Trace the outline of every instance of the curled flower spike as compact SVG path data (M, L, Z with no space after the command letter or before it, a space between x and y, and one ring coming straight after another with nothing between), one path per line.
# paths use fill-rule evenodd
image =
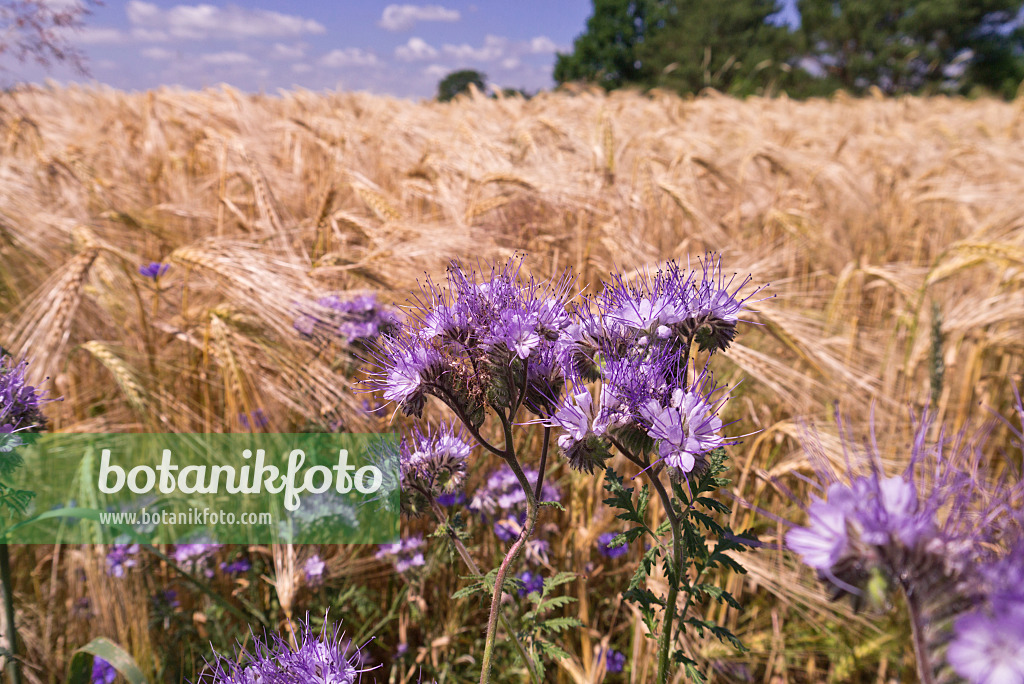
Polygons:
M400 448L400 471L403 483L409 486L415 487L433 496L455 492L461 485L466 471L466 461L472 448L465 440L462 434L455 429L453 425L443 423L435 430L422 431L419 426L415 427L412 433L402 440Z

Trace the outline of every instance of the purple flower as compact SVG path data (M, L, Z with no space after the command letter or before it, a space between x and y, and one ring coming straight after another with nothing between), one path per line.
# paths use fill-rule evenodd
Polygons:
M138 553L139 549L138 544L114 544L106 556L107 571L108 575L115 577L123 577L127 568L133 567L137 564L137 560L133 556Z
M250 415L245 413L239 413L239 421L242 428L248 430L252 426L256 429L260 429L267 426L269 421L262 408L256 408L251 414L252 418L250 422Z
M605 661L606 671L609 673L615 673L622 672L626 663L626 656L622 653L613 649L606 650Z
M219 566L220 570L226 574L231 575L246 573L252 568L251 562L246 558L240 558L228 563L222 562Z
M442 371L442 357L431 347L415 344L395 356L393 364L388 371L384 385L384 399L403 405L410 405L417 416L421 410L427 383L432 381Z
M947 650L946 658L951 667L961 676L972 684L1024 684L1024 604L1013 610L1005 610L993 615L980 611L967 614L957 619L954 627L955 635Z
M42 404L49 402L45 391L41 392L27 382L26 373L28 361L15 362L11 356L3 356L0 351L0 432L9 435L22 430L37 432L44 428L46 420L41 411ZM6 451L17 445L8 437L0 446L0 450Z
M620 534L613 532L608 532L600 535L598 539L598 549L601 554L609 558L614 558L619 557L628 553L629 547L626 542L616 546L611 546L611 542Z
M402 440L399 451L400 457L400 471L403 482L432 494L449 493L459 488L466 473L466 461L472 448L465 440L463 435L450 424L443 423L435 430L422 431L418 425L414 428L412 433Z
M678 468L684 472L690 472L696 464L696 457L724 445L724 439L719 433L723 423L716 413L726 398L720 398L717 405L713 404L709 394L704 394L704 383L703 379L694 383L688 391L678 388L674 389L667 406L652 399L641 409L641 415L646 423L647 433L650 437L659 441L659 456L670 466Z
M540 574L524 571L517 577L525 585L517 590L520 596L526 596L531 593L535 592L539 593L543 591L544 579Z
M376 559L393 562L398 573L404 573L412 568L425 565L425 557L420 549L425 545L422 536L413 536L392 544L381 545L376 555Z
M446 493L438 495L436 499L437 503L442 506L449 507L464 504L466 501L465 493L461 491L456 491L458 492Z
M150 263L139 266L138 272L145 277L155 280L164 275L169 268L169 264L160 262L150 262Z
M175 562L192 572L202 571L205 576L213 578L214 570L206 564L210 556L222 545L210 543L189 543L176 545L172 555Z
M112 684L115 680L117 676L117 671L109 662L98 656L94 656L90 682L92 684Z
M350 652L339 626L330 631L324 626L318 633L314 631L308 617L300 622L297 637L298 648L293 650L288 641L276 634L262 637L254 636L252 652L226 657L216 653L211 675L207 675L206 682L216 684L355 684L364 670L359 665L359 649Z
M317 553L308 559L303 566L304 573L307 584L314 587L321 585L324 580L324 575L326 568L326 564Z

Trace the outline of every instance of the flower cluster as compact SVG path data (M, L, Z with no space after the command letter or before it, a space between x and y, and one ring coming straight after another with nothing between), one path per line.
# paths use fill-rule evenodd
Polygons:
M510 542L517 538L521 531L527 515L526 495L512 470L506 463L489 474L484 486L476 491L468 506L470 511L477 514L486 522L491 522L495 535L504 542ZM524 548L524 556L528 563L535 565L547 563L551 543L545 538L531 538L526 541ZM546 481L542 486L541 499L545 501L559 501L562 496L558 486ZM535 487L538 476L538 470L531 468L524 468L523 472L529 482ZM542 527L541 532L551 532L550 528Z
M571 281L565 278L547 287L539 284L531 278L520 283L520 263L511 260L502 267L493 268L487 281L477 282L476 276L453 264L448 271L447 286L443 289L428 280L420 296L418 318L393 338L385 338L377 353L382 371L371 379L370 386L382 390L385 398L400 405L405 414L420 416L427 395L434 396L450 407L466 426L479 427L487 407L510 410L523 405L536 413L544 413L561 389L561 371L556 360L556 342L572 322L566 308Z
M293 649L286 640L276 634L262 637L253 635L253 649L242 657L227 657L217 654L208 671L198 680L203 684L355 684L364 670L358 663L359 649L349 649L337 624L331 631L326 626L317 633L313 630L308 616L300 624L295 636L298 648Z
M127 569L133 567L138 563L135 557L139 550L138 544L114 544L106 556L107 573L111 576L116 577L123 577Z
M843 433L849 472L844 482L831 470L819 445L812 445L823 489L807 507L808 524L786 533L786 544L832 588L834 595L850 594L857 605L877 587L899 587L910 606L911 622L929 651L919 655L934 672L940 668L944 646L946 663L970 682L1024 682L1024 569L1024 481L1019 478L988 479L981 457L986 430L972 437L963 432L952 439L927 440L933 422L926 415L917 420L909 465L901 475L885 476L877 446L858 447ZM857 465L867 465L868 473L852 472ZM951 617L956 617L952 630L948 628Z
M93 660L93 666L91 671L90 684L113 684L117 676L117 671L110 663L101 657L95 656Z
M597 297L585 300L575 313L578 321L568 328L558 342L559 356L566 376L572 380L573 387L547 424L564 430L558 442L573 468L589 472L603 461L609 444L642 441L656 443L658 457L668 466L684 473L694 470L702 456L726 443L720 432L723 425L718 413L728 396L714 388L706 364L700 374L690 371L690 355L700 350L710 354L728 348L735 336L738 321L758 287L741 299L739 292L751 282L749 276L738 284L723 277L720 262L708 257L701 262L701 272L683 268L674 262L654 275L643 274L631 283L619 276ZM596 402L585 383L601 380L600 394Z
M612 543L620 534L613 532L608 532L600 535L598 539L598 549L601 554L610 559L619 557L628 553L629 547L627 543L623 543L613 546Z
M461 487L466 471L466 461L472 448L461 433L452 425L442 423L435 431L428 428L424 431L418 425L402 441L399 448L399 469L403 485L431 497L453 493Z
M338 336L348 344L368 344L381 335L391 335L397 332L400 327L399 318L395 312L381 305L374 294L367 294L345 299L333 294L318 299L314 306L305 306L293 323L294 329L306 338L325 337L329 335Z
M41 410L43 405L49 401L45 393L28 384L26 377L27 361L15 362L11 356L3 356L0 350L0 433L7 434L22 431L39 432L45 427L46 420Z
M425 559L421 549L425 543L421 536L413 536L392 544L381 545L376 555L376 559L393 563L397 572L404 573L412 568L425 565Z

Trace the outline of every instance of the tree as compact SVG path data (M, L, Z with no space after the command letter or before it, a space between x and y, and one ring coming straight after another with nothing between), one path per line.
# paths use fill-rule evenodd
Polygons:
M798 0L802 33L809 56L826 71L828 88L842 87L858 94L873 85L890 94L938 90L944 86L965 90L977 85L1011 96L1024 73L1021 54L1022 30L1012 30L1012 22L1021 6L1020 0Z
M663 87L682 92L696 92L707 86L742 96L763 91L773 84L780 85L787 77L790 67L785 60L791 52L794 41L788 28L767 21L777 10L775 0L731 0L725 1L678 0L671 2L659 2L649 17L649 33L637 47L637 55L643 67L641 79L647 85Z
M0 57L10 56L20 63L31 61L48 68L55 63L67 63L81 73L85 73L84 59L81 51L74 47L70 39L73 31L82 27L84 17L90 13L90 7L100 4L98 0L86 0L68 3L49 0L0 0Z
M594 0L594 13L587 21L586 30L575 39L572 54L557 54L553 75L556 82L585 81L597 82L607 90L641 82L642 65L637 54L637 47L644 41L648 28L648 16L658 3L654 0Z
M469 69L453 71L438 83L438 100L442 102L450 101L458 94L468 91L471 84L482 91L486 88L486 75L478 71Z

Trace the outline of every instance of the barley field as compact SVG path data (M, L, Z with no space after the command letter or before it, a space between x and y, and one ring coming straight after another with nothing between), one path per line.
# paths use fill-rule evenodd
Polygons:
M837 443L836 410L859 435L872 424L889 468L907 463L911 412L929 408L948 432L1013 414L1024 363L1024 100L931 98L792 100L573 90L494 99L475 94L442 105L361 94L294 91L255 96L233 90L121 92L105 88L19 88L0 97L0 345L31 360L32 379L64 399L47 407L51 432L389 431L401 428L403 417L365 411L359 354L338 341L300 336L293 326L298 306L330 293L368 294L401 307L426 275L441 279L450 260L486 264L518 254L539 278L573 270L577 291L593 292L608 278L721 252L723 268L771 286L721 363L721 381L737 387L723 414L733 434L751 435L729 447L736 527L754 527L765 547L743 555L747 573L723 579L745 610L705 606L744 642L746 653L688 631L688 646L715 682L914 682L906 616L898 605L854 608L830 598L792 552L778 550L783 519L803 520L802 510L777 485L802 493L811 468L800 441L809 430L828 448ZM11 549L19 631L28 682L61 682L76 648L101 635L125 648L151 682L195 679L212 647L227 650L263 625L282 632L293 617L330 611L344 618L346 632L378 668L363 681L471 681L487 613L475 599L451 599L466 574L439 539L429 538L422 575L405 578L363 546L219 549L218 562L243 554L253 566L243 575L216 574L199 591L152 557L116 577L107 571L107 549L96 546L19 546ZM596 552L596 539L618 525L597 479L576 474L558 457L549 468L566 510L543 513L551 544L548 568L578 573L562 590L577 600L562 609L584 625L556 636L565 656L548 667L546 682L605 682L604 649L622 651L629 665L606 681L653 682L656 649L635 606L618 595L640 556L611 559ZM997 473L1022 461L1008 424L995 422L983 458ZM484 527L470 529L475 555L497 558L502 544ZM296 569L315 553L327 563L322 585L305 584ZM527 681L510 650L500 653L498 681ZM481 453L470 466L469 483L482 481L494 465ZM159 280L140 277L138 267L151 261L170 264Z

